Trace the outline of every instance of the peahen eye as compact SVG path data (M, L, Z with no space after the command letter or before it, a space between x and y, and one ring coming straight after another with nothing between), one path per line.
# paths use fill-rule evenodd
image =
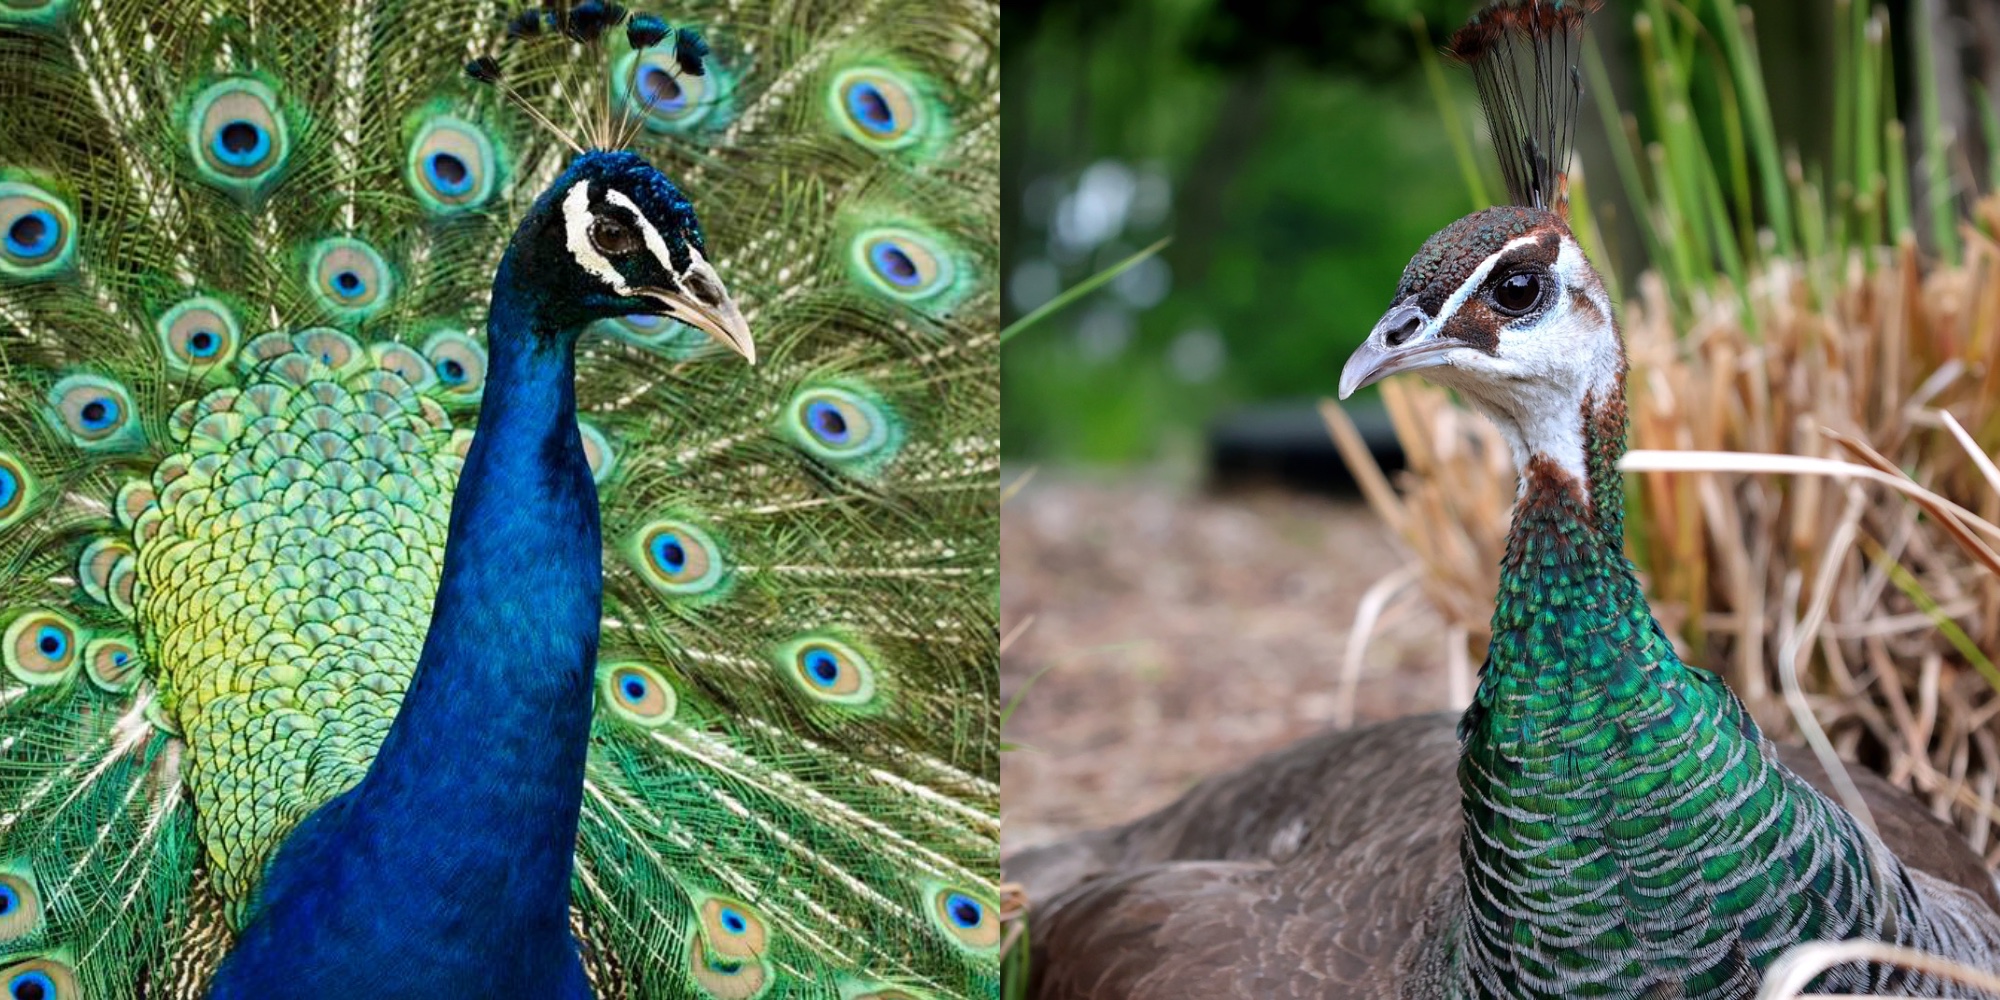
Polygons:
M1542 298L1542 282L1540 276L1532 272L1517 272L1504 278L1495 286L1491 295L1494 306L1505 315L1522 316L1531 311Z
M613 256L624 255L637 249L641 240L634 228L620 220L605 216L598 216L592 222L588 232L591 243L601 253Z

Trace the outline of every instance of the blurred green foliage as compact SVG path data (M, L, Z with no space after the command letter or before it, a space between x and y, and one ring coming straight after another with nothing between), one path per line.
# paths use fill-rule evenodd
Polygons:
M1420 68L1409 15L1422 9L1434 24L1453 19L1463 3L1425 0L1257 5L1249 17L1216 0L1168 0L1120 5L1008 4L1004 187L1007 204L1004 269L1010 318L1167 234L1175 241L1163 254L1007 345L1003 437L1008 455L1097 462L1146 458L1189 445L1207 417L1230 400L1331 391L1345 356L1379 316L1407 259L1430 232L1474 207Z
M1403 266L1428 234L1476 207L1470 177L1498 192L1466 74L1424 58L1478 0L1380 0L1236 4L1215 0L1034 0L1006 5L1003 277L1010 320L1165 235L1171 247L1006 345L1003 358L1005 454L1040 461L1106 463L1194 456L1209 418L1242 401L1330 394L1343 360L1385 308ZM1974 16L1983 0L1931 0L1920 20L1915 0L1618 0L1594 21L1577 167L1590 181L1578 231L1619 285L1657 267L1679 308L1723 278L1739 280L1770 253L1835 254L1912 234L1928 254L1955 255L1952 224L1983 182L1990 102L1966 79L1995 78L2000 28ZM1936 67L1927 32L1956 41Z

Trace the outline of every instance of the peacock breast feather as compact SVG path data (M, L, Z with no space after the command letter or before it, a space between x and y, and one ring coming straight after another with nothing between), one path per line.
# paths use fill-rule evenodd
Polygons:
M441 570L451 496L469 437L431 394L451 359L433 362L404 347L370 352L336 330L262 336L250 345L242 378L185 402L174 412L170 432L175 446L150 472L121 489L114 504L125 532L91 542L78 569L87 589L128 620L158 700L148 717L186 741L181 763L213 887L236 908L253 890L272 849L311 811L360 780L390 726L413 674Z

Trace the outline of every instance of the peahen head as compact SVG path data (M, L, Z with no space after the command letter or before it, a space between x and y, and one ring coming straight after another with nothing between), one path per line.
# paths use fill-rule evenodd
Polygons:
M527 213L508 248L506 268L538 329L575 331L597 320L632 315L666 316L701 330L754 363L755 351L747 323L705 255L702 231L690 200L665 176L635 153L590 151L579 154Z
M1471 66L1513 204L1472 213L1429 238L1406 268L1390 308L1342 370L1341 397L1393 374L1415 371L1456 390L1496 422L1525 474L1539 456L1580 484L1608 485L1592 481L1591 463L1622 447L1624 351L1604 284L1567 224L1567 163L1582 89L1576 63L1586 17L1595 0L1493 0L1449 41L1448 54Z
M1503 205L1466 216L1428 239L1406 268L1391 306L1344 368L1339 386L1342 396L1394 374L1416 371L1457 391L1493 419L1513 447L1518 466L1540 453L1582 476L1587 401L1604 403L1617 395L1625 360L1606 288L1562 218L1555 211Z

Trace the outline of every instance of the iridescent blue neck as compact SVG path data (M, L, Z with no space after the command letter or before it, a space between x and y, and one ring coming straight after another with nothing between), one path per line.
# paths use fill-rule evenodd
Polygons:
M310 816L287 840L267 873L261 911L218 977L215 996L348 996L358 969L382 996L399 996L397 973L381 964L405 963L413 984L453 982L468 995L588 996L568 921L572 857L582 794L601 603L600 528L596 494L576 424L573 352L578 331L540 329L533 305L504 261L497 276L488 326L490 362L478 428L454 496L441 581L417 672L385 741L361 784Z

